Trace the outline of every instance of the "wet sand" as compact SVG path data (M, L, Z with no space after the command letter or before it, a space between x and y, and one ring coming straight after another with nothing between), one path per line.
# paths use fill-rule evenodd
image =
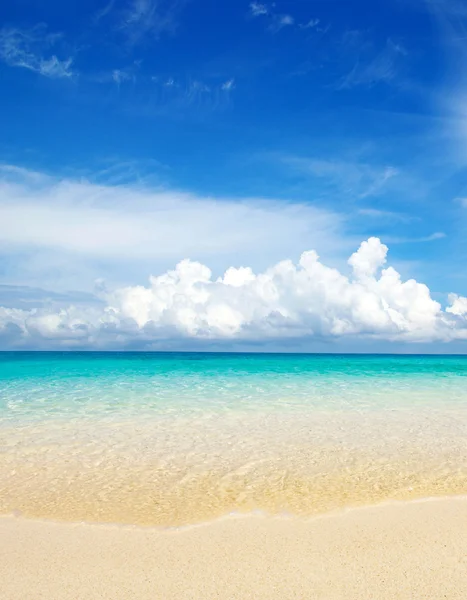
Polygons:
M467 598L467 498L446 498L360 508L306 520L298 518L272 518L256 516L230 517L203 525L167 530L106 525L52 523L9 517L0 518L0 575L2 600L130 600L155 600L268 599L416 600L463 599Z

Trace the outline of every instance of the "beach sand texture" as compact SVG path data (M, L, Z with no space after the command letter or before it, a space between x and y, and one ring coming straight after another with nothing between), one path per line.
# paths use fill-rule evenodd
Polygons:
M464 600L467 596L467 498L452 498L369 507L316 518L306 521L298 518L232 517L200 526L168 530L100 525L51 523L4 517L0 521L0 575L2 600L146 600L274 599L379 600Z
M0 522L0 600L184 600L237 599L414 600L467 599L467 358L452 357L148 354L5 354L0 357Z

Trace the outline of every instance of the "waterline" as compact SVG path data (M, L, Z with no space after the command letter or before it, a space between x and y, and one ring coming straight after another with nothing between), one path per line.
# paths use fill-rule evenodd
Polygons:
M0 513L19 511L26 516L74 521L115 522L167 526L204 522L232 512L249 513L257 510L272 514L312 515L384 501L467 493L467 397L466 386L467 360L460 357L331 357L224 355L143 355L29 355L0 361L0 447Z

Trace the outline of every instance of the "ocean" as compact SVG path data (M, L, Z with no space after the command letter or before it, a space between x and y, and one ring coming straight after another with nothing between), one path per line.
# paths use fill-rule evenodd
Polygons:
M251 513L308 516L374 503L467 493L467 356L174 353L38 352L4 352L0 356L0 513L55 520L127 523L143 525L176 526L208 521L233 513Z

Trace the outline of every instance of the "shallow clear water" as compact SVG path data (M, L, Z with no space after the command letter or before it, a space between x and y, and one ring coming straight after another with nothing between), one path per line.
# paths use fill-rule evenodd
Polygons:
M351 505L391 499L467 492L467 358L458 356L420 356L157 353L0 353L0 512L19 511L25 515L64 519L161 524L189 523L208 519L233 511L262 510L275 513L311 514Z

